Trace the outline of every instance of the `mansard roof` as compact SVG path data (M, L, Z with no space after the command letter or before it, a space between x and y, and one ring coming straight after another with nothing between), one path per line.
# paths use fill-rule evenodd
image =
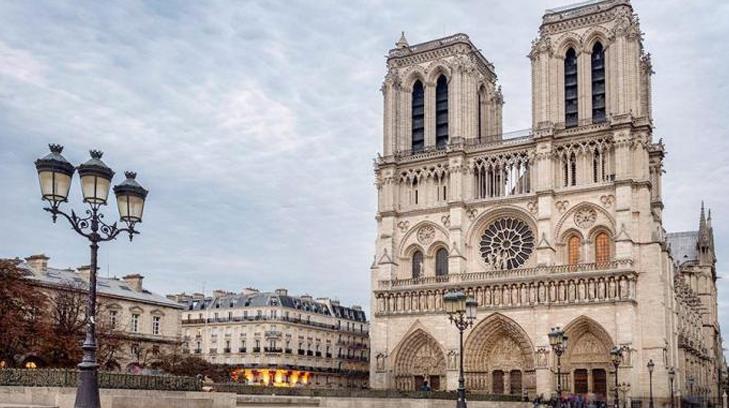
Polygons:
M119 298L126 300L159 305L181 309L182 305L163 296L149 291L145 289L138 291L134 290L129 284L122 280L117 278L108 278L97 275L97 293L102 296L107 296ZM46 271L37 271L25 262L19 266L26 271L25 277L42 285L58 289L78 288L85 291L88 290L88 281L79 273L71 269L60 269L48 267Z
M699 231L686 231L684 232L667 233L666 237L666 241L670 248L673 258L680 264L693 261L698 261L698 254L697 245L699 237Z
M277 306L328 316L332 316L350 320L366 322L366 316L364 311L346 307L333 303L314 300L307 296L294 296L279 294L272 292L235 293L231 293L218 297L208 297L204 299L195 299L184 302L186 310L208 310L231 309Z

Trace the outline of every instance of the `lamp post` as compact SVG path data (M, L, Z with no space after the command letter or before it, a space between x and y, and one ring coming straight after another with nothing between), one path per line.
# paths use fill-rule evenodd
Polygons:
M623 348L618 346L614 346L610 352L612 362L614 366L615 370L615 398L614 407L619 408L619 396L618 389L619 391L618 378L618 372L619 366L622 362L623 358Z
M473 298L467 297L462 291L452 291L444 295L443 300L446 312L448 313L449 321L453 323L459 330L459 344L460 356L458 388L457 393L458 394L456 408L467 408L463 362L463 333L468 327L472 326L476 316L476 309L478 304Z
M671 404L671 408L674 408L675 406L674 387L675 371L674 367L670 367L668 371L668 375L670 383L670 390Z
M649 373L649 408L654 408L654 404L652 388L652 377L653 371L655 367L655 364L651 358L647 364L647 366Z
M557 357L557 386L558 406L561 407L562 388L561 377L561 356L567 349L568 337L560 327L556 327L551 329L551 330L548 334L550 345Z
M83 357L79 367L79 382L74 407L79 408L99 408L100 403L97 376L95 319L96 311L96 282L98 243L115 239L122 232L128 233L130 242L134 235L139 233L134 227L142 221L143 208L148 192L135 181L136 173L126 172L126 180L114 187L120 218L127 226L123 228L116 227L118 223L106 224L100 211L101 206L106 205L114 172L101 161L103 153L95 150L90 151L91 159L78 167L83 201L90 207L85 210L85 216L79 216L72 210L70 215L60 209L60 205L67 201L73 174L76 169L61 155L63 147L55 144L50 144L51 153L35 161L43 200L47 201L49 206L43 209L52 214L54 224L59 214L67 219L74 231L90 241L91 255L88 296L86 308L86 336L82 346Z

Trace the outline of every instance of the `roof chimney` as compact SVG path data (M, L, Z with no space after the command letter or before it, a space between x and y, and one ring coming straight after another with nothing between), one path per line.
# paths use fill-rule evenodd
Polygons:
M275 294L279 296L287 296L288 290L284 288L280 288L275 290Z
M356 311L362 311L362 307L359 305L352 305L352 307L351 308Z
M257 293L259 293L259 290L254 288L246 287L248 288L244 288L241 294L245 295L249 295Z
M132 274L124 276L122 278L133 290L138 292L142 292L143 290L142 282L144 278L142 275L138 274Z
M39 273L43 273L43 274L47 272L48 260L51 259L43 254L39 254L37 255L33 255L26 258L25 259L28 264L35 272Z
M212 296L215 298L220 298L229 295L230 293L224 290L220 289L215 289L217 290L213 290Z
M82 265L77 268L77 272L88 282L90 279L90 265Z

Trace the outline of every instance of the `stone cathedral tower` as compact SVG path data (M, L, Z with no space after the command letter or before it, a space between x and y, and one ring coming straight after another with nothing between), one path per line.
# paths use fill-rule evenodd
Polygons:
M650 55L644 51L638 20L628 0L596 0L546 11L529 56L532 66L532 129L505 137L501 125L502 98L494 67L464 33L411 46L403 35L389 53L383 90L384 100L383 155L377 158L375 169L378 198L376 253L372 267L371 386L377 388L418 389L425 380L435 389L456 389L459 352L456 332L443 312L442 295L453 288L463 290L479 303L478 319L466 335L464 354L467 388L476 392L549 395L556 385L556 358L549 348L547 334L552 327L563 327L571 340L562 361L563 388L572 393L592 393L602 399L612 399L609 390L615 375L608 351L622 346L625 357L619 370L620 382L630 382L632 398L648 397L647 361L655 361L653 391L659 400L669 398L668 367L677 369L677 391L685 388L687 376L678 332L705 333L700 321L678 321L678 311L692 306L675 287L679 273L662 225L661 177L665 146L652 138ZM700 361L701 384L708 389L720 364ZM716 297L716 290L700 292L705 297Z

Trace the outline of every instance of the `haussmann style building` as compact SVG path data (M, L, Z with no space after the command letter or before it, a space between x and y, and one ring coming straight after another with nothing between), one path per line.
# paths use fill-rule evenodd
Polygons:
M140 372L145 369L154 369L162 356L175 351L180 344L180 317L181 305L143 287L143 276L139 274L130 274L122 278L97 276L97 333L103 324L105 335L114 337L115 345L114 350L106 355L98 355L100 369L108 371ZM90 270L89 266L62 269L49 266L50 257L41 254L28 257L18 266L26 272L25 277L29 282L48 295L52 304L55 297L71 292L77 292L79 297L73 301L85 312ZM27 356L33 367L42 367L46 364L42 355ZM67 304L67 308L60 311L70 313L75 311L75 306ZM85 315L79 311L79 319Z
M662 176L665 145L653 135L650 54L644 49L637 16L628 0L589 1L546 11L528 57L532 66L532 128L519 134L502 134L501 115L503 100L495 68L464 33L410 46L403 35L387 56L387 71L382 88L384 99L383 151L374 164L378 197L376 253L372 267L370 387L414 390L427 380L432 388L456 390L459 358L458 331L449 322L443 308L442 295L453 289L462 290L479 303L476 322L465 334L464 367L468 391L552 396L556 387L556 357L547 338L551 328L561 327L570 339L561 360L563 390L613 401L615 374L610 352L616 346L624 352L618 371L620 384L629 384L619 398L648 399L650 379L648 363L653 360L652 389L657 405L669 405L671 383L668 372L673 368L675 397L691 402L702 396L715 400L724 364L717 313L716 261L710 216L697 210L698 232L667 233L663 226Z
M232 374L231 380L247 384L280 387L360 388L368 386L369 364L369 324L360 306L347 307L329 298L313 298L309 295L291 296L285 288L271 292L263 292L248 288L239 293L216 290L212 296L178 294L167 296L182 303L186 309L182 312L183 349L187 353L198 356L212 363L230 367Z

